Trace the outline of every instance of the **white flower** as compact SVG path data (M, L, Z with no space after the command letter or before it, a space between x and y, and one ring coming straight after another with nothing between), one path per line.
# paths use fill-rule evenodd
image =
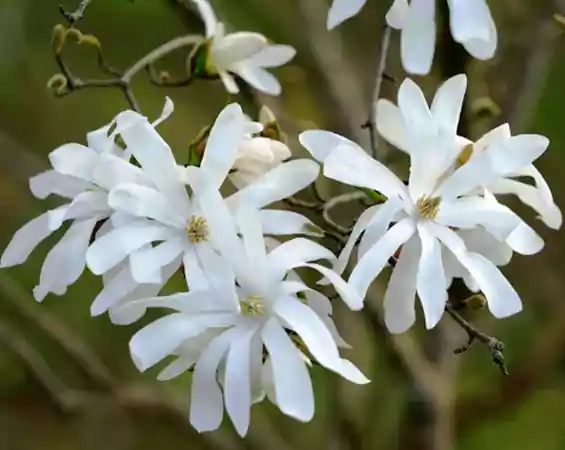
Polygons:
M157 293L182 264L189 289L202 289L208 287L212 278L221 276L224 263L216 251L224 242L223 236L235 231L229 228L232 221L229 215L225 216L221 207L215 208L209 207L223 201L219 190L233 164L242 141L248 139L250 134L261 131L261 125L248 121L238 104L230 104L220 113L210 132L200 167L179 167L170 148L151 125L142 117L132 112L117 117L118 127L122 120L135 123L121 132L122 139L140 164L147 179L151 180L152 187L129 182L115 186L109 194L109 203L115 210L133 216L134 220L117 227L95 241L87 251L87 265L94 274L107 273L129 257L129 264L107 278L105 288L94 301L91 310L92 315L101 314L115 306L139 297L139 284L145 284L142 290L151 289ZM296 160L281 165L227 199L233 211L244 203L259 209L294 194L314 181L319 171L318 164L309 160ZM260 214L266 234L320 233L307 218L290 211L262 210ZM128 323L138 318L134 316L118 316L111 314L116 323ZM194 187L197 182L212 186L200 194ZM192 187L192 196L187 191L186 184Z
M436 39L436 0L395 0L386 16L387 23L393 28L401 31L401 57L403 66L408 73L423 75L429 73L432 63ZM472 56L482 60L490 59L494 55L497 45L497 30L486 0L447 0L450 12L450 27L454 40L463 45ZM359 12L367 0L334 0L328 19L328 28L332 28Z
M296 52L293 47L285 45L273 45L269 44L266 37L258 33L246 32L237 32L230 34L225 34L224 24L218 21L214 11L208 0L192 0L197 7L201 16L205 23L207 42L203 61L197 62L204 66L202 69L205 75L215 75L219 76L227 91L233 95L239 92L237 84L232 74L237 75L254 88L270 95L278 95L282 92L279 80L265 69L282 66L288 62L295 56Z
M387 168L367 155L360 147L340 136L325 131L309 131L300 135L300 141L318 160L324 161L324 176L352 185L379 191L389 199L385 203L368 209L360 217L340 258L339 270L345 265L355 243L364 232L359 249L360 260L351 275L350 282L364 297L371 282L382 270L393 255L401 248L399 259L389 283L384 302L386 323L392 332L403 332L411 326L415 319L414 301L416 292L422 303L428 329L435 326L442 316L447 298L448 279L441 251L448 250L471 275L485 295L491 312L497 317L506 317L521 310L521 302L516 292L492 262L483 255L469 251L455 229L471 230L481 227L502 243L523 254L533 254L543 247L542 239L513 212L493 199L488 191L483 195L470 195L495 180L505 177L530 164L546 150L549 140L539 135L520 135L490 145L457 170L453 170L460 152L456 132L466 86L466 76L460 75L445 82L436 95L430 110L420 89L409 78L403 82L398 95L399 108L393 109L390 102L379 101L379 130L387 129L386 138L410 151L411 165L409 182L407 187Z
M292 156L289 148L282 140L276 119L273 114L265 105L261 110L259 116L260 122L263 126L263 131L260 136L251 137L243 141L238 150L232 171L229 177L233 184L240 189L252 182L256 180L265 173L273 169ZM273 134L272 138L269 134Z
M544 178L532 163L531 164L520 168L514 172L488 183L484 187L493 194L510 194L515 195L525 204L529 206L537 212L541 220L549 227L556 230L562 226L562 212L555 203L550 189ZM463 137L457 137L464 146L459 163L464 164L470 159L478 157L485 148L491 145L505 145L511 137L509 124L504 124L487 133L474 143ZM532 185L519 180L525 178L529 178L535 183Z
M50 153L49 159L53 168L30 179L30 189L35 197L42 199L54 194L71 202L45 213L29 222L17 232L2 255L0 267L9 267L24 263L37 245L62 226L65 221L72 221L71 226L61 239L48 254L42 266L39 285L34 288L34 297L41 302L50 292L60 296L79 278L85 268L85 255L90 241L94 233L100 234L104 229L99 229L101 222L110 217L114 212L107 202L109 190L122 181L146 183L141 170L127 163L130 154L121 150L115 143L115 138L118 133L132 124L123 122L109 134L114 126L113 122L87 135L87 146L74 143L66 144ZM104 172L102 177L97 176L99 165L111 160L115 170ZM155 122L155 126L169 115L171 104L167 102L160 118ZM108 228L111 223L106 223L103 228Z
M333 2L328 15L327 24L327 28L331 30L346 20L354 16L359 12L366 2L368 0L333 0Z
M284 413L302 421L310 421L314 413L313 389L306 365L306 357L358 384L369 382L354 365L341 357L331 331L321 318L320 311L329 309L329 300L319 293L304 302L297 293L312 291L296 277L288 280L287 275L296 268L307 267L318 271L331 280L341 297L350 304L358 306L360 299L347 283L330 270L311 261L336 258L328 249L300 237L286 242L267 253L258 211L246 208L238 211L237 218L243 239L239 239L234 232L226 233L222 252L229 262L230 269L222 277L212 278L212 288L141 300L125 305L123 309L155 307L176 310L140 330L130 341L130 352L139 370L146 370L173 353L177 358L160 375L160 379L169 379L194 366L191 394L190 422L200 432L215 430L221 425L224 405L238 433L243 436L247 433L252 402L262 400L264 390L272 390L270 397ZM196 190L211 188L197 184ZM210 206L221 209L222 203ZM270 358L264 361L265 350Z

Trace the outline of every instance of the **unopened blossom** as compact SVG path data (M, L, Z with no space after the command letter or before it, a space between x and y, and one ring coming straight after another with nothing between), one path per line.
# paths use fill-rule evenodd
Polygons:
M371 207L361 215L340 258L342 266L347 261L355 243L363 232L359 248L360 258L348 281L364 296L371 283L400 248L400 253L386 292L384 302L386 324L392 332L404 332L415 320L414 300L417 292L423 307L427 328L435 326L442 316L447 299L448 275L442 252L449 252L470 274L486 297L489 308L495 317L505 317L521 311L521 302L518 295L493 262L480 253L469 251L463 239L454 229L484 230L497 240L520 254L537 253L544 246L541 238L511 210L496 201L483 187L494 181L505 177L530 164L546 150L549 141L540 135L520 135L490 145L466 163L454 170L461 148L457 141L457 128L466 86L466 77L461 74L445 82L439 89L430 109L420 89L409 78L403 82L398 93L398 109L380 106L378 118L382 130L386 124L393 126L385 137L393 136L392 143L409 149L411 164L408 187L382 164L373 159L356 144L340 136L325 131L309 131L300 135L301 142L316 158L324 163L324 175L347 184L378 191L388 198L385 203Z
M36 246L61 227L64 222L71 221L72 223L61 239L48 254L42 266L39 283L34 289L34 297L41 302L50 292L60 296L80 277L85 267L85 255L91 239L97 234L102 234L115 221L124 220L124 217L114 216L114 211L108 203L108 193L118 183L128 181L144 184L148 183L140 169L128 164L130 153L122 151L115 143L116 135L132 124L124 121L110 133L115 126L115 121L97 130L87 134L87 146L76 143L65 144L50 153L49 158L52 168L30 179L30 188L34 196L41 199L54 195L65 199L67 203L43 214L29 222L16 233L1 257L0 267L9 267L24 263ZM171 103L167 102L162 115L152 126L156 126L170 114ZM111 162L114 170L99 172L99 166Z
M243 141L238 150L232 170L229 177L232 182L237 188L241 188L256 180L262 175L272 169L291 157L291 152L287 145L283 142L283 138L276 118L268 107L263 106L259 115L259 119L263 129L260 134L255 135Z
M171 354L177 357L160 375L160 379L168 379L193 368L189 421L200 432L215 430L221 425L224 407L238 432L243 437L249 429L251 403L262 400L265 391L282 412L301 421L310 421L314 414L313 389L307 366L307 361L313 361L357 384L368 383L367 379L352 363L340 356L336 340L320 316L320 306L326 309L330 301L319 293L305 300L300 294L311 290L298 278L288 279L287 275L296 268L307 267L318 271L330 280L343 300L357 307L361 299L336 273L312 261L335 258L329 250L309 240L298 238L285 242L267 253L260 219L256 211L244 208L236 214L242 240L232 231L236 226L226 226L222 251L230 266L223 277L212 278L213 287L168 296L145 299L125 305L124 309L153 307L170 309L174 311L140 330L130 341L130 350L137 367L144 372ZM212 194L204 208L217 211L226 207ZM196 183L196 189L209 190L207 186ZM230 217L226 209L221 215ZM322 305L312 306L316 301Z
M196 54L191 63L196 74L203 77L219 77L229 93L234 94L238 93L239 89L233 75L237 75L254 88L262 92L272 95L279 95L281 91L281 85L274 75L265 69L278 67L287 63L297 54L292 46L270 44L264 35L253 32L236 32L226 34L224 24L219 22L213 9L208 0L191 0L196 5L205 24L206 32L206 42Z
M436 0L395 0L388 12L386 18L388 25L393 28L401 31L401 57L403 66L408 73L423 75L429 73L432 63L436 40ZM451 33L455 41L461 44L475 58L485 60L492 58L497 46L497 30L486 0L446 0L449 8ZM332 28L359 12L367 0L334 0L328 18L328 28Z
M151 180L152 186L141 185L134 182L125 182L114 187L109 195L109 203L115 210L135 219L120 227L116 227L93 243L87 253L88 268L95 274L115 273L108 277L104 289L95 300L91 309L92 314L97 315L125 302L138 298L139 284L152 284L141 288L157 290L153 296L182 265L189 289L201 289L208 286L212 278L221 276L224 264L217 252L222 243L231 221L212 209L203 208L209 199L198 194L193 185L200 178L211 187L213 194L221 198L219 191L233 165L240 145L253 134L261 131L262 125L247 120L238 104L230 104L220 113L209 134L200 167L179 167L170 148L148 121L134 112L117 117L118 127L122 120L135 123L120 133L127 148L131 150L147 179ZM320 168L314 161L303 159L282 164L239 191L227 200L233 211L243 203L251 205L258 209L266 233L273 235L302 233L315 234L319 232L309 220L294 212L262 209L266 206L289 196L311 184L318 174ZM118 323L129 323L134 317L118 317L112 314ZM115 269L129 257L129 267ZM192 187L192 196L187 189L187 184Z

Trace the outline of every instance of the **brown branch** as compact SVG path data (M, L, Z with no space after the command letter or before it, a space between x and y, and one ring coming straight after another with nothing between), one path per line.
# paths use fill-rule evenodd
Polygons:
M61 14L69 23L72 26L83 18L85 11L92 1L93 0L82 0L77 10L71 13L66 10L62 5L59 6L59 10Z
M385 79L385 75L388 53L390 45L391 29L388 25L385 25L381 36L379 48L379 59L371 103L369 110L368 120L366 124L370 134L370 144L373 157L382 162L386 161L387 154L386 149L379 149L379 138L377 128L377 116L376 105L380 97L382 85Z

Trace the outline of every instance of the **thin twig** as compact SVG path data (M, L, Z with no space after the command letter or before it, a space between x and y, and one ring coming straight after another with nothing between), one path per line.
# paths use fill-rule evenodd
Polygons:
M62 5L59 6L59 10L63 17L68 21L71 26L73 25L82 19L85 11L92 1L93 0L82 0L78 8L75 12L71 13L66 10Z
M473 341L477 340L482 343L488 346L491 351L491 355L494 363L498 366L504 375L508 374L503 354L504 350L504 343L498 339L482 332L472 325L466 320L454 309L452 305L448 304L446 306L446 311L455 321L459 325L467 332L469 339L467 346L457 349L456 353L461 353L470 347Z
M326 224L339 233L346 235L351 232L351 227L345 227L339 224L332 219L330 213L331 210L340 205L353 202L358 201L364 198L366 193L357 191L353 192L344 194L334 197L330 199L323 205L322 214L323 219Z
M117 88L122 91L131 108L136 111L140 111L139 105L131 88L130 84L134 76L142 70L150 66L159 59L172 52L183 47L191 45L197 45L203 38L198 35L188 35L175 38L154 49L132 65L123 75L119 75L115 78L103 79L91 79L83 80L74 76L63 60L61 53L55 53L55 59L59 68L67 83L66 89L56 94L59 96L65 96L70 94L75 91L90 88ZM110 67L104 63L107 71ZM99 57L100 61L104 61L103 57ZM115 73L120 73L110 69Z
M379 138L377 128L377 119L376 104L380 97L383 82L385 78L385 73L386 69L388 52L390 44L391 28L387 25L385 25L381 36L379 48L379 59L371 103L369 110L368 120L366 125L370 134L370 143L372 155L374 158L382 162L386 160L386 150L380 151L379 146Z

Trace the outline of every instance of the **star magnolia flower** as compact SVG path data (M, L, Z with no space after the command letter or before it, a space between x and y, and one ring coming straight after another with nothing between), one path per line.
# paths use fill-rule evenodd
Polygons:
M325 131L309 131L300 135L300 141L318 160L323 161L325 176L347 184L379 191L389 199L385 203L368 209L360 217L339 262L344 265L360 235L364 233L359 250L360 258L348 281L364 296L373 279L379 274L400 247L400 255L386 291L384 302L386 323L392 332L400 333L408 329L415 320L414 299L417 292L422 304L428 329L435 326L442 316L447 298L448 277L442 252L447 251L469 272L485 295L493 316L500 318L514 314L521 310L521 299L492 261L479 253L471 252L454 229L472 230L481 228L519 253L533 254L543 247L542 239L511 210L486 195L470 195L491 182L509 175L530 164L546 150L549 140L539 135L519 135L489 146L453 172L461 148L456 142L456 132L466 86L466 76L460 75L447 81L438 91L430 110L420 89L409 78L403 82L398 95L399 110L380 108L391 113L395 120L384 114L377 120L388 124L398 124L398 113L402 118L405 134L389 131L389 135L398 136L410 151L411 165L408 187L387 168L367 155L360 147L340 136Z
M243 141L242 145L239 147L232 171L229 177L233 184L240 189L259 178L263 174L274 168L292 156L289 148L282 140L283 138L275 116L267 107L263 106L259 115L260 122L263 126L263 130L260 135Z
M395 29L401 30L401 56L403 65L406 71L410 73L423 75L429 73L432 63L436 38L435 5L436 0L395 0L386 17L388 25ZM473 57L483 60L491 59L497 47L497 31L489 8L485 0L447 0L450 12L450 24L452 35L455 41L463 45ZM328 17L328 28L333 28L342 22L358 13L367 0L334 0L333 4Z
M278 80L265 69L282 66L288 62L295 56L296 52L293 47L285 45L270 45L265 37L259 33L245 32L237 32L230 34L225 34L224 24L218 21L214 11L208 0L192 0L196 6L205 24L207 42L203 48L204 52L197 54L194 69L203 76L218 76L229 93L234 94L238 93L239 89L232 74L237 75L254 88L262 92L272 95L281 95L281 86Z
M175 311L140 330L130 341L130 352L139 370L146 370L173 353L179 357L161 373L160 378L171 378L193 367L190 415L190 422L200 432L215 430L221 425L224 405L238 433L243 437L248 431L251 403L262 398L261 390L273 388L271 397L283 413L302 421L310 421L314 413L313 390L304 355L355 383L363 384L369 381L353 364L340 356L336 341L313 305L299 297L298 293L311 291L302 281L286 279L287 273L299 267L313 268L329 278L340 295L349 304L358 305L360 300L348 284L332 271L311 261L336 258L328 249L300 237L287 241L267 254L259 214L254 210L245 208L237 213L237 218L243 239L239 239L234 232L226 233L222 251L232 271L226 271L223 278L212 278L216 288L140 300L122 308L169 308ZM208 191L206 209L225 208L216 192L205 184L195 183L196 190ZM316 292L317 299L327 306L328 299ZM264 364L265 350L270 357ZM222 214L229 217L227 209Z
M537 212L544 223L552 229L560 229L562 222L562 213L554 202L552 194L544 178L533 165L529 164L519 168L514 172L487 181L477 192L481 193L485 190L493 194L513 194ZM449 134L455 141L459 155L449 170L452 172L474 158L481 158L481 153L490 146L508 147L508 151L512 151L510 128L508 124L503 124L487 133L474 143L463 137L456 135L452 126L449 130ZM400 109L389 101L382 99L377 104L377 127L380 134L389 142L403 152L410 154L410 133L406 129L407 125ZM512 255L512 248L503 242L492 239L484 229L479 228L475 230L458 231L469 249L481 253L497 265L503 265L509 262ZM441 115L446 114L456 114L460 109L460 99L464 93L462 78L455 77L444 85L438 92L432 104L431 114L436 123L448 123ZM463 276L468 287L472 290L477 290L477 284L464 268L449 264L458 276ZM527 177L533 180L534 186L518 179ZM488 196L489 201L496 203L494 196ZM459 83L459 92L456 91Z
M145 288L159 290L182 264L189 289L201 289L207 287L212 277L220 276L222 262L216 251L231 221L203 205L210 200L195 193L189 195L185 185L193 186L196 177L204 177L216 191L220 188L233 164L242 141L249 139L249 135L261 131L261 125L248 121L238 104L230 104L220 113L210 132L200 167L181 167L177 165L171 149L150 124L141 116L133 112L117 117L118 127L122 120L132 124L121 133L122 139L133 154L153 186L147 186L126 182L114 187L109 196L109 203L115 210L137 218L123 226L117 227L95 241L87 251L87 265L94 274L105 274L129 257L129 266L107 278L108 282L91 307L91 314L98 315L137 296L139 284L154 284ZM318 175L319 167L315 162L303 159L282 164L228 199L233 210L243 203L251 204L258 209L292 195L312 183ZM260 214L266 234L319 234L320 230L304 217L291 211L262 210ZM138 317L113 316L118 323L129 323Z
M115 121L87 135L87 146L75 143L66 144L50 153L49 159L53 168L30 179L30 189L35 197L42 199L54 194L71 202L49 211L29 222L16 233L3 254L0 263L0 267L9 267L24 263L37 245L62 226L65 221L72 221L71 226L61 239L48 254L42 266L39 285L34 288L34 296L37 301L42 301L50 292L60 296L79 278L85 268L85 255L90 241L94 233L102 233L112 221L100 228L101 222L113 215L114 211L108 204L108 192L121 181L130 181L142 184L147 182L141 170L126 163L131 155L115 145L115 137L131 124L124 120L110 135L108 134ZM98 174L98 166L105 161L111 161L116 170ZM156 126L170 114L171 103L167 102L161 116L152 126ZM112 219L119 220L119 216Z

